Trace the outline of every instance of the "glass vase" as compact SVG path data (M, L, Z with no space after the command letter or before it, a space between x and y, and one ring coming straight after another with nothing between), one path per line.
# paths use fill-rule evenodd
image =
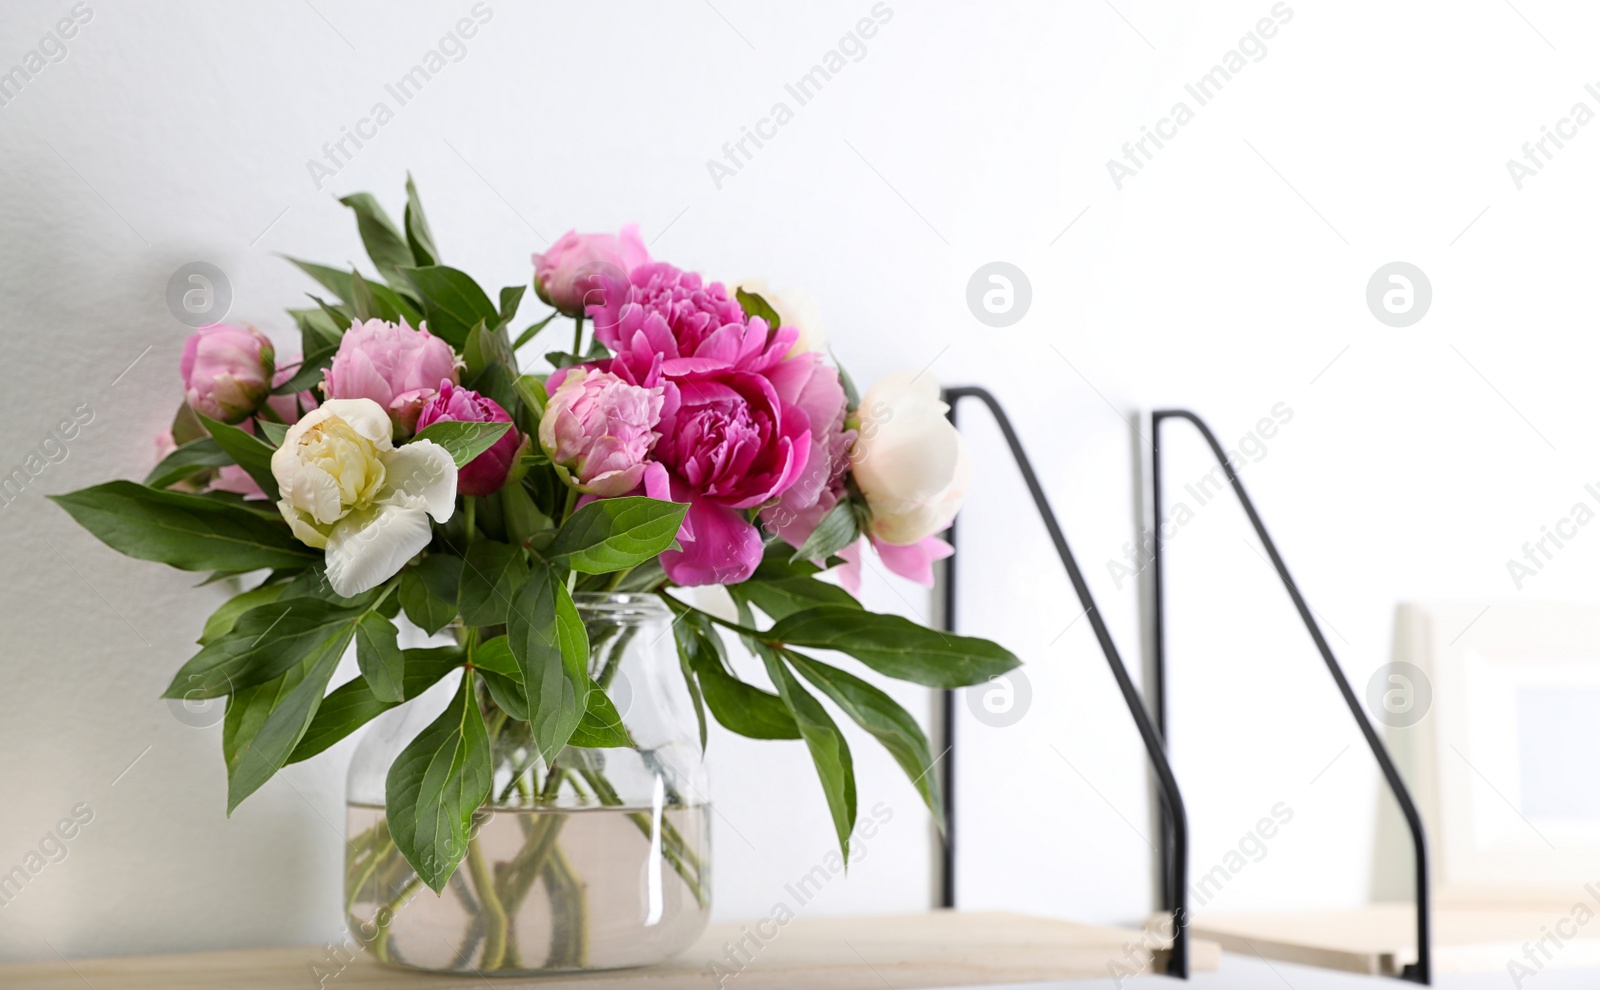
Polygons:
M428 971L523 975L632 967L658 962L686 948L704 929L710 912L709 816L695 713L681 676L668 609L653 595L576 595L591 644L590 676L607 690L635 747L602 749L567 747L547 764L533 745L526 724L506 716L480 684L479 700L491 738L494 783L487 801L474 816L467 853L440 896L427 887L399 854L388 832L384 809L386 773L403 748L441 713L460 681L457 673L422 697L377 718L355 752L348 775L348 837L345 901L351 931L384 964Z

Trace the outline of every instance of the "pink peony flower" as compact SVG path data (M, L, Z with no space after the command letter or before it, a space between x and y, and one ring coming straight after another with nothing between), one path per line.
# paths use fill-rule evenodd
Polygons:
M473 422L511 422L511 416L495 401L474 391L454 385L448 378L440 381L438 391L421 409L416 422L419 431L438 421ZM458 473L457 490L466 495L487 496L499 490L504 484L521 447L522 437L513 425L499 440L460 469Z
M812 427L812 441L805 472L781 495L777 504L764 510L760 516L769 529L794 547L799 548L825 516L835 508L844 494L845 478L849 468L849 452L856 437L856 431L845 429L846 399L837 370L820 362L815 355L800 352L789 359L811 362L812 373L800 392L796 405L805 412Z
M596 338L614 352L621 350L643 324L647 315L659 316L672 341L672 357L693 353L708 335L724 325L745 322L743 310L722 284L715 282L705 285L700 274L682 271L667 263L650 263L634 269L624 278L609 275L602 277L602 298L588 307ZM652 345L665 346L666 340L652 337Z
M947 542L937 537L927 537L908 545L895 545L886 543L873 536L865 541L876 551L880 559L890 571L926 587L932 587L934 583L932 562L952 556L954 548ZM859 595L863 562L864 542L860 540L841 550L838 554L847 562L837 569L841 585L853 595Z
M663 385L648 388L632 384L611 373L590 368L562 375L540 422L539 440L553 462L572 473L581 491L602 497L618 497L638 487L646 469L646 460L660 435L654 429L661 419L665 401Z
M386 408L401 435L413 433L423 405L436 394L440 380L458 383L458 360L448 344L427 331L426 324L415 330L403 319L397 324L375 319L353 324L345 333L331 366L327 370L321 387L326 399L370 398Z
M267 396L273 373L273 346L266 337L254 329L223 324L213 324L199 328L186 342L181 361L186 403L197 412L225 423L238 423L253 413Z
M540 299L567 315L576 317L584 314L586 304L597 300L602 278L607 275L624 280L633 269L650 261L648 251L639 234L636 223L622 226L619 234L579 234L571 230L555 242L546 253L532 255L535 272L534 287Z

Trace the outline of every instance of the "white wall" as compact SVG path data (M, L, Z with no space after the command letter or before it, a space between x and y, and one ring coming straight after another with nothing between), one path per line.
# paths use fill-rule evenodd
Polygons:
M61 418L88 402L95 419L0 518L6 644L0 659L0 870L20 861L57 819L87 801L95 820L0 916L0 960L325 940L336 932L344 748L283 775L226 822L217 730L181 725L157 696L223 591L104 549L41 496L143 471L177 398L177 358L185 332L163 304L168 275L195 259L221 266L236 292L231 315L293 342L284 310L311 288L277 253L339 263L361 252L339 194L370 189L395 208L407 168L415 174L446 258L492 287L528 279L527 255L570 227L601 231L637 219L657 256L728 279L757 272L821 298L837 352L862 383L904 367L993 388L1016 418L1124 654L1138 663L1137 591L1107 571L1134 535L1135 411L1174 404L1197 408L1231 443L1281 401L1294 415L1244 475L1358 691L1388 655L1393 605L1402 598L1595 598L1600 536L1576 539L1518 592L1504 566L1600 479L1592 447L1594 188L1600 128L1585 127L1519 192L1504 164L1588 95L1597 13L1575 2L1506 4L1288 2L1293 20L1119 192L1105 165L1171 105L1274 6L1268 2L888 3L894 17L806 107L784 92L872 9L867 0L790 8L746 1L534 5L488 0L493 19L320 191L305 168L473 7L471 3L87 1L93 19L0 112L0 367L5 369L0 465L19 465ZM1149 910L1151 818L1138 739L993 431L975 409L966 418L980 468L964 525L962 629L1002 639L1029 662L1033 707L1010 729L964 723L962 905L1030 909L1095 921L1129 921ZM1194 866L1207 870L1277 801L1295 818L1213 904L1218 910L1355 903L1367 896L1378 778L1236 507L1224 500L1200 509L1172 543L1173 742L1194 829ZM719 914L755 918L830 847L827 819L802 748L715 737ZM864 806L887 801L897 816L862 864L807 910L911 910L929 904L931 845L913 793L882 754L860 742ZM1432 279L1432 311L1407 329L1379 324L1363 301L1372 271L1394 259L1414 262ZM979 324L963 301L972 271L995 259L1019 265L1032 281L1032 310L1009 329ZM0 8L0 67L20 59L71 5L19 0ZM705 164L782 99L796 116L719 190ZM872 605L928 614L926 594L869 578ZM1171 427L1173 481L1206 471L1196 438Z

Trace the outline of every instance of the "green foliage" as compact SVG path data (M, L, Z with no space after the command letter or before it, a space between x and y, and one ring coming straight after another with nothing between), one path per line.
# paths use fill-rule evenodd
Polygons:
M493 777L487 731L473 691L473 675L468 672L449 707L402 751L391 767L386 780L386 815L388 828L398 848L427 885L439 894L466 852L473 814L488 797Z
M509 646L521 672L528 700L528 716L535 744L547 762L554 759L572 735L582 717L589 683L587 668L589 649L587 633L563 580L550 564L540 561L533 566L510 607L506 625Z
M505 422L465 422L441 420L430 425L416 435L412 441L425 440L437 443L449 452L458 468L463 467L494 444L510 429L512 424Z
M954 688L983 683L1018 666L1020 661L1007 650L987 640L930 629L898 616L873 613L855 608L828 605L789 615L770 629L770 640L787 645L837 650L890 677L937 688Z
M297 540L280 520L275 523L250 509L199 495L153 489L126 481L114 481L50 498L105 544L128 556L163 563L184 570L248 571L265 568L302 568L320 558L321 554Z
M186 443L176 448L154 467L144 481L145 486L161 489L235 462L209 435Z
M559 529L549 552L552 558L561 559L574 570L583 573L603 574L627 569L651 559L672 546L688 505L634 496L596 500L574 513Z

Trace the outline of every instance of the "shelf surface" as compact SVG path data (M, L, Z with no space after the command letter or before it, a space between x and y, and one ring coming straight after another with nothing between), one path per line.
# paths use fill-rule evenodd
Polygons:
M1410 903L1369 905L1349 910L1195 917L1192 935L1219 943L1225 951L1318 967L1372 975L1397 976L1406 964L1416 961L1414 908ZM1436 974L1506 972L1509 959L1524 961L1527 944L1537 942L1573 914L1573 904L1553 905L1547 908L1480 908L1436 907L1432 915L1433 966ZM1549 960L1535 948L1537 967L1579 968L1600 966L1600 926L1572 923L1562 924L1562 931L1575 931L1573 938L1562 937L1560 947L1546 941Z
M744 990L881 990L887 983L902 990L1106 978L1113 963L1130 973L1164 967L1166 951L1140 932L1014 914L941 911L916 915L796 919L777 931L736 978L723 983ZM310 967L327 964L328 951L314 946L0 966L0 985L46 990L136 990L300 990L317 984ZM743 937L750 925L714 924L687 952L663 964L641 969L556 977L487 979L492 990L701 990L718 984L712 977L712 962L731 972L724 945ZM362 953L326 984L344 988L382 987L421 990L484 990L486 979L471 972L454 975L418 974L382 967ZM1217 969L1221 949L1214 943L1196 940L1191 943L1192 969Z

